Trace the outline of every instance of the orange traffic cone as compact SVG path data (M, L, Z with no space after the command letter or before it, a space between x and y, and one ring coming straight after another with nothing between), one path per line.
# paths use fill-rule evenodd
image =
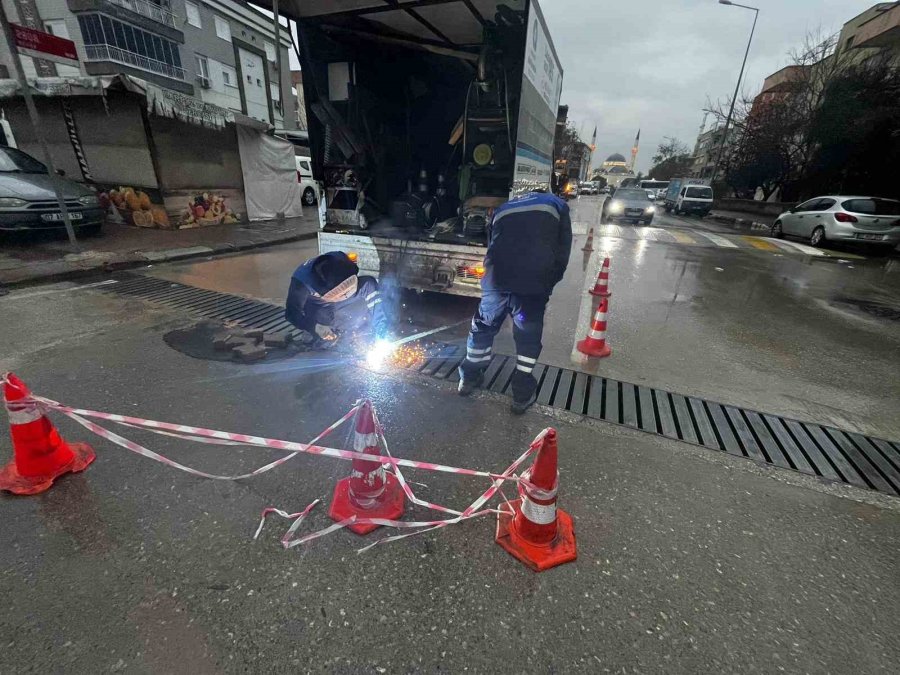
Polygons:
M96 458L93 449L85 443L66 443L46 416L37 408L26 385L15 374L9 373L4 376L4 394L9 421L15 460L0 469L0 490L27 495L40 493L50 488L56 478L68 472L81 472Z
M351 475L337 483L329 511L329 517L338 522L355 515L365 518L399 519L403 514L405 506L405 496L395 475L385 471L382 463L371 460L352 459ZM371 402L366 400L357 414L353 449L364 454L381 455L376 427ZM347 527L358 534L363 535L377 529L378 525L353 523Z
M606 342L607 314L609 302L607 298L603 298L595 314L593 321L586 338L578 342L576 346L578 351L589 356L600 358L606 357L611 354L611 349Z
M594 296L609 297L611 294L609 290L609 272L610 260L607 255L604 259L598 274L598 277L593 288L588 292Z
M520 499L500 505L495 541L509 553L534 570L539 572L576 559L577 553L573 522L570 515L556 508L558 485L557 454L557 431L550 427L542 440L532 467L523 474L523 482L519 484Z
M581 250L584 251L593 251L593 238L594 236L593 227L590 227L587 240L584 246Z

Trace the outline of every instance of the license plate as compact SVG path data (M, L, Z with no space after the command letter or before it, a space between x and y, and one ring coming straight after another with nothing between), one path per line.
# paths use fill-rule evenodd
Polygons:
M883 235L875 234L857 234L858 238L864 240L880 241L883 239Z
M42 220L46 222L58 222L63 221L62 213L49 213L41 215ZM71 220L74 221L83 220L83 214L79 212L70 212L69 215Z
M626 215L640 215L642 214L642 210L638 209L626 209Z

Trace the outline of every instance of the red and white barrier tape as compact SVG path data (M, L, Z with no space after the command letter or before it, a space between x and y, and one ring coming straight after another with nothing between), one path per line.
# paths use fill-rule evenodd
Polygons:
M256 476L276 468L301 453L328 456L346 460L361 459L376 461L393 470L404 493L412 503L453 516L445 520L401 521L355 516L300 538L292 539L300 525L319 500L315 500L301 512L292 514L272 507L264 509L253 539L259 537L268 514L272 513L294 521L281 540L284 547L289 548L311 541L355 523L380 525L400 529L414 529L418 531L384 537L358 551L362 552L379 544L394 541L492 513L497 509L482 508L500 489L504 482L511 480L519 484L520 491L524 488L540 493L544 491L530 483L526 474L520 477L515 474L519 466L536 451L547 430L541 432L526 451L501 474L393 457L391 453L380 422L374 413L378 436L387 456L375 455L320 446L316 444L355 415L361 407L360 401L343 416L306 444L153 420L65 406L51 399L29 394L29 398L16 401L16 410L43 413L52 410L59 411L94 433L135 453L196 476L218 480L237 480ZM287 455L245 474L230 476L212 474L189 467L157 453L86 418L102 419L124 426L190 441L216 445L261 447L289 451ZM401 471L400 466L441 472L490 478L492 485L462 512L418 498ZM0 381L7 383L5 376L0 375Z
M323 455L347 460L360 459L380 462L384 464L464 475L497 478L498 474L428 462L366 454L348 450L324 447L310 443L306 444L264 437L233 433L224 431L158 421L65 406L50 399L33 395L31 400L45 405L48 410L56 410L74 419L99 435L112 434L98 425L88 426L83 418L89 417L111 421L122 425L136 427L157 433L167 431L186 440L199 440L191 436L206 438L208 443L226 445L239 445L263 447L300 453ZM355 413L355 407L329 429L335 428ZM128 448L139 454L150 456L139 450Z

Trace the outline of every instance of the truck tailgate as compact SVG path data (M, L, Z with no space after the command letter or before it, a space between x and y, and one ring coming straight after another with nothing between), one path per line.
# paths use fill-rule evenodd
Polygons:
M480 296L480 277L486 247L480 246L439 242L427 242L397 238L319 231L318 238L320 253L334 251L355 252L358 256L358 264L361 275L371 275L383 281L394 278L397 286L469 296Z

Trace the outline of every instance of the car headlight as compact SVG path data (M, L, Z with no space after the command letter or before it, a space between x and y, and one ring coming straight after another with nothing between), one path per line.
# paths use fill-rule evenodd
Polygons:
M618 201L612 201L609 208L610 212L614 213L618 213L623 211L623 203Z
M95 195L85 195L78 199L79 203L85 206L99 206L99 198Z
M26 206L28 202L24 200L16 198L0 198L0 208L17 208Z
M646 213L654 213L655 211L655 206L652 205L648 207L645 210Z

